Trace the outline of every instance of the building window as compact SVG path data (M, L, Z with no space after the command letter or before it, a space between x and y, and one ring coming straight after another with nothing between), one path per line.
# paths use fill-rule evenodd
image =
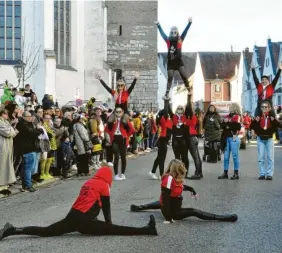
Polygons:
M62 0L58 1L54 1L54 50L56 54L57 60L57 64L60 65L70 66L70 58L71 48L70 37L71 27L70 29L71 21L71 1L65 0Z
M21 1L7 1L3 0L5 1L0 1L0 60L20 60L21 56Z
M221 92L221 86L219 84L215 84L215 92Z
M269 65L269 58L267 58L266 61L266 67L270 66Z

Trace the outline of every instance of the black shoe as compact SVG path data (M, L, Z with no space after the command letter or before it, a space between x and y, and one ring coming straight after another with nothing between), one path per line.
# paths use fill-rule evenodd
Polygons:
M228 171L224 171L224 173L220 176L218 176L218 179L228 179Z
M231 176L230 180L238 180L239 178L238 171L234 171L234 173L232 177Z
M141 206L133 205L131 205L130 208L131 212L135 212L142 211L142 210Z
M29 188L24 189L29 192L35 192L39 190L33 187L31 187Z
M221 161L221 156L218 156L218 161Z
M156 227L156 223L154 215L152 215L151 213L149 222L147 226L150 230L150 233L148 234L153 235L158 235Z
M238 216L236 214L232 214L230 215L215 215L215 219L220 221L227 222L236 222L238 220Z
M200 174L200 178L203 179L203 174Z
M68 173L69 174L64 174L62 175L62 179L67 179L72 177L72 174Z
M267 175L266 180L272 180L272 176L268 176Z
M4 238L13 234L13 232L15 229L12 224L8 223L6 223L3 229L0 230L0 241Z
M188 178L191 180L200 180L201 179L201 175L196 174L190 177Z
M261 176L257 179L260 180L265 180L265 176Z
M11 193L11 191L7 189L4 189L0 191L0 195L1 194L5 196L9 196Z

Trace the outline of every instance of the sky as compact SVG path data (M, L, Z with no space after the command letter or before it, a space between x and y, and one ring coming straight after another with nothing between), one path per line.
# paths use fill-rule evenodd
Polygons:
M269 36L273 42L282 41L282 0L159 0L158 19L167 35L172 26L177 26L181 33L187 24L189 16L193 18L193 22L188 33L183 45L183 51L187 52L208 51L231 51L231 44L234 51L242 52L247 46L252 51L254 45L261 46L265 46ZM165 52L167 49L165 44L160 35L158 35L158 52Z

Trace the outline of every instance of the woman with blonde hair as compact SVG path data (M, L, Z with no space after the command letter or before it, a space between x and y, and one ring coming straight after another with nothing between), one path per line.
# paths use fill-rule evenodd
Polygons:
M161 189L161 195L159 201L144 205L136 206L138 205L131 205L131 211L136 212L151 209L160 209L165 219L164 224L174 223L174 220L182 220L189 217L194 216L200 219L205 220L214 220L230 222L235 222L238 218L236 214L226 215L219 215L202 211L197 209L191 208L182 208L182 191L190 191L193 197L197 198L197 194L195 190L191 187L183 184L186 171L184 164L180 160L174 159L169 163L167 170L162 178Z

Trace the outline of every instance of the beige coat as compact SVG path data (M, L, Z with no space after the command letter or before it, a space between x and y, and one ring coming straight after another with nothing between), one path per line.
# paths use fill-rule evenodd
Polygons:
M7 120L0 118L0 186L2 186L10 184L16 181L16 179L13 164L13 139L17 134L17 133Z

